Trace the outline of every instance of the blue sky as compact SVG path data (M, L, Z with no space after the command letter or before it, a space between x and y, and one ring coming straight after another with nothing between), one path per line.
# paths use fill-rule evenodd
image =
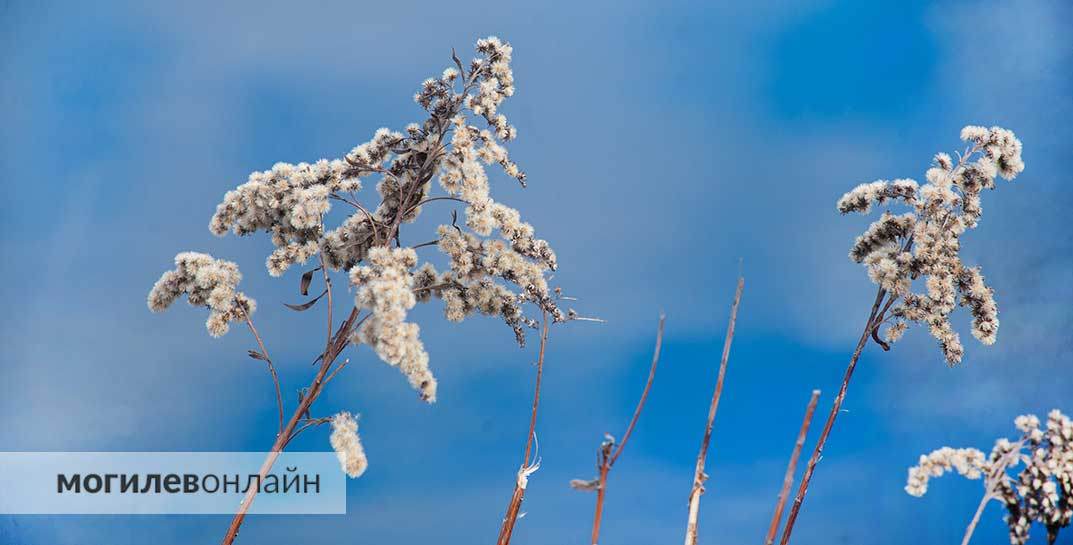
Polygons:
M1073 411L1069 330L1073 327L1069 171L1073 121L1071 7L1061 0L868 3L814 2L383 3L127 4L2 3L0 22L0 160L5 198L0 199L0 297L11 309L0 317L0 449L21 451L264 450L272 441L274 406L265 370L243 354L253 343L239 330L217 341L204 334L203 312L183 306L161 316L147 313L144 295L178 250L199 250L239 262L245 289L261 303L256 318L290 392L308 380L310 344L322 334L320 315L286 312L298 278L271 279L262 266L271 244L265 237L215 239L205 225L224 192L271 163L337 157L382 126L398 128L420 115L410 98L420 81L448 66L451 46L468 54L475 39L494 33L514 43L517 92L505 108L520 132L512 154L530 174L528 190L495 179L497 198L517 207L556 248L561 266L554 280L608 324L575 323L552 332L539 434L544 465L531 482L515 543L583 543L588 535L593 497L567 488L569 478L592 476L594 451L604 432L621 434L644 381L658 312L668 313L666 350L646 412L609 485L602 542L640 545L681 539L689 486L740 259L747 287L709 461L712 479L702 503L701 542L758 542L764 533L805 402L812 388L824 390L820 412L829 405L874 293L865 273L844 255L869 219L838 216L833 202L855 184L879 178L922 177L934 152L957 150L963 124L1004 125L1024 140L1026 172L985 197L983 222L963 241L965 261L980 264L997 293L1002 321L998 345L968 344L964 365L949 370L926 332L915 329L890 353L867 349L797 525L795 543L945 543L959 539L980 495L980 484L946 477L921 500L902 492L906 469L920 453L944 445L988 448L1022 412ZM439 403L419 404L400 376L363 348L353 353L354 364L321 400L321 412L359 411L371 470L350 485L347 517L252 517L240 542L289 544L299 537L360 543L491 541L509 496L523 444L535 354L514 348L511 333L490 319L447 324L435 304L416 313L440 383ZM228 517L0 517L0 542L25 544L136 543L151 534L159 545L218 541ZM975 543L1008 543L997 503L986 512ZM328 449L324 432L300 438L298 450Z

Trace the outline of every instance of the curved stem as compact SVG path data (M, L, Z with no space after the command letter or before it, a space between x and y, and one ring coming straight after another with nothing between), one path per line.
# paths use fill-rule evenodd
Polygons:
M665 315L661 314L659 321L655 346L652 362L643 392L621 441L615 448L614 439L609 436L601 445L598 454L598 482L596 503L591 535L591 544L597 545L601 526L603 508L609 471L622 452L639 418L652 385L660 357L664 332Z
M612 466L621 454L632 433L642 411L652 385L660 357L664 331L665 315L661 314L658 326L656 342L654 352L650 369L643 392L621 441L608 461L608 466Z
M263 342L251 319L244 309L242 309L244 318L260 349L272 378L274 386L278 412L278 427L277 436L282 435L284 414L280 383L277 373Z

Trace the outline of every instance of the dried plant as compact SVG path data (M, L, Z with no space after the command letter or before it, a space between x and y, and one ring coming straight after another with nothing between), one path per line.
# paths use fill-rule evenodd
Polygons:
M744 276L739 276L732 305L716 382L709 408L705 429L697 457L691 490L689 496L687 526L684 545L695 545L697 541L700 497L705 491L704 484L708 478L705 469L706 460L716 414L723 387L730 351L735 329L737 313L744 287Z
M540 459L534 448L536 440L536 427L540 398L544 363L549 332L548 318L545 312L543 322L540 345L536 366L536 374L534 388L534 393L525 448L522 463L516 475L515 486L502 523L497 539L497 545L508 545L513 535L513 530L521 512L521 507L528 484L529 477L540 468Z
M407 312L419 302L441 299L447 320L458 322L475 313L499 317L511 328L519 344L525 344L525 330L539 325L522 310L529 303L554 323L577 317L560 310L545 275L558 267L555 253L513 209L492 199L486 166L495 164L524 187L526 176L511 159L505 146L517 132L498 108L514 91L510 44L493 37L476 41L477 56L466 66L452 53L453 64L439 77L425 80L414 97L426 116L400 133L384 128L339 159L296 164L278 163L269 170L251 174L247 182L228 192L208 224L216 235L268 233L275 248L265 261L269 273L275 277L316 257L319 266L301 275L301 293L306 296L316 270L321 272L325 288L317 298L290 308L305 311L326 297L327 331L325 346L316 356L317 370L309 386L303 389L291 417L284 423L284 405L275 368L252 321L254 301L235 289L241 277L236 265L203 254L183 253L176 257L176 268L163 274L148 296L150 310L163 311L184 293L192 305L210 308L207 326L213 337L226 333L231 322L246 321L260 349L249 354L267 363L275 386L280 423L276 439L260 472L263 478L288 443L305 429L327 423L332 425L331 443L346 474L356 478L368 466L354 419L347 411L332 417L312 418L311 407L324 388L350 361L338 357L351 344L368 344L384 362L399 369L424 402L434 402L438 387L416 324L407 321ZM401 243L401 225L414 222L425 206L438 200L465 204L464 225L455 216L437 229L437 240L407 247ZM332 272L345 271L356 296L351 311L337 328L333 321ZM435 245L449 257L449 269L439 273L429 262L418 266L417 249ZM255 488L244 499L223 541L231 544L255 495ZM377 177L375 206L366 205L358 194L369 177ZM333 202L346 208L346 217L332 229L324 224ZM437 178L443 194L434 197L432 178ZM485 129L469 123L469 117L479 118Z
M798 460L806 438L821 391L813 390L806 408L805 414L785 473L782 487L778 496L775 509L764 541L764 545L773 545L781 522L782 515L793 481Z
M604 500L606 493L606 487L609 472L623 451L642 412L653 382L660 356L663 338L665 318L661 313L658 327L654 352L648 376L641 396L620 442L616 442L615 437L608 433L604 433L604 438L597 451L597 476L591 480L574 479L569 482L571 488L581 491L596 491L596 501L590 541L592 545L597 545L601 526Z
M950 365L960 363L964 352L958 335L951 326L949 316L958 304L968 308L973 318L972 332L985 346L995 342L998 327L997 310L992 291L985 283L979 269L965 266L959 257L960 237L968 230L976 226L981 216L981 191L995 188L996 175L1011 180L1023 171L1022 144L1011 131L997 127L966 126L960 134L968 146L955 163L949 155L941 152L934 157L934 165L926 173L927 183L922 186L912 180L878 181L859 185L838 200L837 209L844 214L853 212L868 213L874 205L900 203L910 208L910 212L898 216L886 212L857 239L849 254L851 260L866 265L870 277L879 287L870 313L844 375L841 387L807 466L793 504L781 542L787 544L816 465L839 412L860 354L870 337L885 350L901 337L911 322L927 324ZM914 280L924 283L925 292L913 292ZM883 339L879 337L878 328L889 323Z
M906 492L919 498L927 492L929 479L954 470L968 479L983 479L984 495L965 533L962 544L968 544L984 509L990 500L1002 501L1008 513L1004 519L1008 525L1011 544L1019 545L1027 542L1032 521L1038 522L1047 529L1048 544L1055 543L1060 529L1068 526L1073 518L1073 421L1055 408L1048 416L1045 430L1041 430L1039 417L1024 414L1015 419L1015 425L1024 435L1013 443L1007 437L997 440L989 456L974 448L956 449L945 447L921 456L918 465L909 469ZM1014 478L1007 471L1021 463L1025 466Z

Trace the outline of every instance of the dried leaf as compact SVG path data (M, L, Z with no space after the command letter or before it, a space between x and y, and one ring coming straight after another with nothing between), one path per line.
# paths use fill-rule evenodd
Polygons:
M458 57L454 48L452 48L452 59L455 63L459 70L460 74L464 76L465 72L464 67L463 69L462 63L459 57Z
M268 359L265 355L258 351L248 350L248 354L251 358L259 360L268 361Z
M313 307L327 292L326 288L322 293L313 299L305 303L301 304L292 304L284 303L285 306L295 311L299 311L299 312L307 310Z
M308 290L310 286L312 279L313 275L316 271L320 270L320 266L316 268L311 270L304 273L301 278L300 287L300 292L302 296L308 295Z

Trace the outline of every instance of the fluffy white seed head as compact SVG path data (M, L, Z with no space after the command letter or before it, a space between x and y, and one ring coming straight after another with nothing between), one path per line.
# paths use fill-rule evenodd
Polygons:
M1068 526L1073 518L1073 421L1056 409L1049 413L1045 428L1041 428L1040 419L1033 415L1021 415L1014 420L1015 425L1023 434L1017 442L1002 438L996 441L990 455L985 458L977 449L955 449L944 447L920 458L918 465L910 468L906 489L910 495L921 496L927 491L929 479L953 470L970 479L983 478L986 497L993 498L1002 503L1007 511L1006 521L1011 542L1015 545L1022 545L1028 541L1031 524L1036 521L1047 529L1049 539L1053 543L1059 531ZM1023 467L1019 472L1011 473L1022 463Z
M358 428L357 420L348 412L341 412L331 418L331 426L330 443L337 456L343 471L350 479L359 477L367 470L368 462L364 449L357 432Z
M175 269L166 271L154 285L148 294L147 305L152 312L160 312L168 308L180 297L185 294L190 305L206 307L211 311L205 325L212 337L219 337L228 332L230 323L244 321L256 310L256 302L237 290L237 285L242 277L236 263L215 259L211 255L194 252L183 252L175 256Z
M857 186L838 201L837 208L843 214L854 212L868 213L874 205L901 203L912 210L899 216L886 212L856 240L849 254L853 261L864 264L873 282L902 300L890 311L899 322L886 333L894 341L904 333L907 322L924 323L937 341L947 361L952 365L960 362L965 351L950 322L950 315L958 304L969 309L973 317L972 334L984 345L996 342L999 322L992 289L986 285L979 269L963 265L960 255L960 238L965 231L976 226L982 214L981 191L995 188L995 176L1012 179L1024 169L1021 142L1007 129L970 126L963 129L961 135L972 147L955 163L949 154L939 153L934 158L934 166L927 171L925 186L908 179L889 181L879 180ZM916 279L923 279L924 293L912 292Z

